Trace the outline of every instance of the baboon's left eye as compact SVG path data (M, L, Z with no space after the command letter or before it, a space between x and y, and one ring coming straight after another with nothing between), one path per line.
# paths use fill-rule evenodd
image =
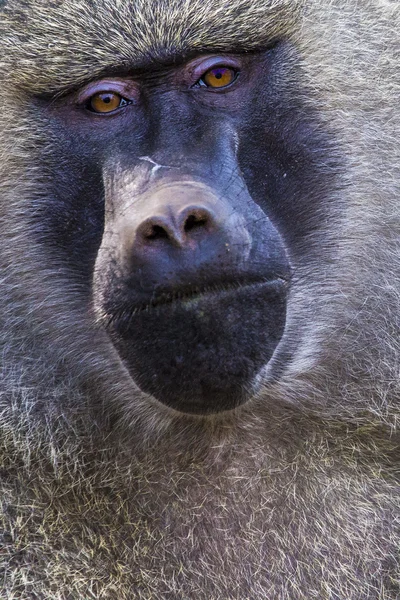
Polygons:
M102 114L110 113L120 108L129 104L130 102L119 94L115 92L100 92L93 95L89 100L86 105L87 109L93 112Z
M214 67L208 70L201 78L199 84L214 89L227 87L234 82L238 75L238 72L232 68L223 66L218 67Z

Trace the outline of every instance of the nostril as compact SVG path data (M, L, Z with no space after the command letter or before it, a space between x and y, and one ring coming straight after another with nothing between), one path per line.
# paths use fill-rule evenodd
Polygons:
M203 230L210 232L216 224L215 216L211 210L205 207L189 206L181 212L179 219L181 226L181 231L185 234L189 234L198 230Z
M191 214L186 218L186 220L184 224L184 229L185 233L189 232L194 229L199 228L206 226L208 221L207 216L203 215Z
M168 220L160 216L154 216L143 221L137 228L136 233L137 239L139 242L146 243L159 240L167 240L174 236L173 229L169 223Z
M147 231L143 232L145 238L150 240L157 239L166 239L170 238L168 233L162 226L158 225L150 225L147 229Z

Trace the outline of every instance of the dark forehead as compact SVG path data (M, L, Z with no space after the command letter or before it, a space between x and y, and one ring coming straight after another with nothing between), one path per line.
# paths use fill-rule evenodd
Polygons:
M108 68L122 67L126 69L158 62L173 62L180 57L207 51L247 51L263 46L293 31L301 0L114 0L9 0L0 10L0 74L13 73L13 78L21 85L34 87L36 92L60 87L94 77Z

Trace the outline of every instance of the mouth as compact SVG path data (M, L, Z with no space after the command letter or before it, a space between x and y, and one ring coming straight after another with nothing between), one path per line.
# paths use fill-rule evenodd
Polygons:
M280 276L273 279L254 279L211 282L205 285L183 286L171 290L165 289L161 289L154 292L151 297L139 303L118 302L113 306L108 307L107 311L102 314L102 318L107 327L114 327L118 322L118 327L129 324L133 317L143 312L148 313L156 309L166 308L175 304L180 304L184 306L188 306L207 297L217 297L225 294L234 293L240 290L256 290L262 288L269 288L273 289L279 286L288 287L288 280Z
M287 281L279 276L268 280L263 279L222 281L171 290L161 290L145 300L134 298L129 302L127 298L131 294L126 285L124 301L119 301L110 293L107 307L103 307L103 321L111 341L136 384L144 391L163 403L181 412L195 414L209 414L233 409L247 401L256 391L257 375L270 359L283 334L286 318ZM124 289L124 285L115 287L120 294Z

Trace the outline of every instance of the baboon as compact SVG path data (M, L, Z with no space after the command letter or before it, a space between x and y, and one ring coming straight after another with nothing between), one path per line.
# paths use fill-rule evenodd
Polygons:
M1 392L1 598L7 600L261 600L394 600L399 597L399 458L400 202L400 68L400 4L395 0L7 0L0 2Z

